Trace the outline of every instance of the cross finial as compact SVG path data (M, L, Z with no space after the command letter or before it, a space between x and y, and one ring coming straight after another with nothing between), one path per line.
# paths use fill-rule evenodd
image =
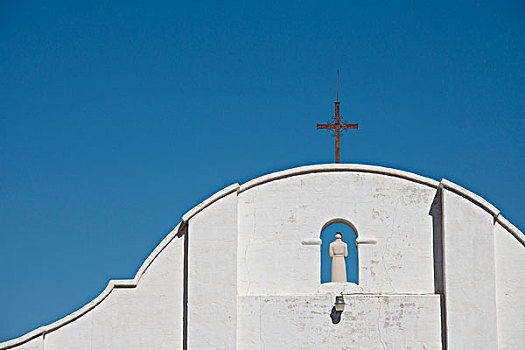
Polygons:
M338 99L339 93L339 70L337 70L337 87L336 102L339 102L339 97Z
M340 163L340 137L341 133L345 132L349 129L358 129L358 124L348 124L340 117L339 86L339 70L337 70L337 89L335 107L335 115L325 124L317 124L317 129L326 129L330 132L335 136L335 163Z

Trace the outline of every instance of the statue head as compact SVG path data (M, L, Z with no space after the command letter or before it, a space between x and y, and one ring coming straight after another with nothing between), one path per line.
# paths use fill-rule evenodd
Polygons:
M336 232L335 237L335 239L341 239L342 238L342 234L340 232Z

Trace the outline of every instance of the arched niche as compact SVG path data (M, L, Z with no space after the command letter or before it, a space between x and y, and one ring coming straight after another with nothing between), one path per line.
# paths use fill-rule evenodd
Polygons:
M358 232L355 226L348 220L340 218L336 218L330 220L323 225L321 229L320 236L321 241L320 252L321 263L320 280L321 283L331 283L331 268L332 260L329 256L329 245L335 240L334 236L336 232L341 232L343 241L347 244L348 250L348 255L345 260L347 277L347 282L358 284L359 280L358 253L358 248L356 242L358 236Z

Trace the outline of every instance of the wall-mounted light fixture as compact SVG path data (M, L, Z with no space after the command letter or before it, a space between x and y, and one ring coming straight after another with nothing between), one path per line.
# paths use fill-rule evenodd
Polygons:
M341 320L341 316L346 304L345 303L344 298L342 293L342 291L340 296L336 296L335 303L335 304L332 308L330 315L333 324L338 324Z
M335 310L338 312L343 312L344 309L346 304L345 303L343 295L341 294L340 296L336 296L335 305Z

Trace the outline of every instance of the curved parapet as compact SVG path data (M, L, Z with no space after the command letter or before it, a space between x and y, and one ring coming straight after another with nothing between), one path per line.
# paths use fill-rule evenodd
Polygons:
M396 177L437 188L440 182L419 175L395 169L378 166L355 164L323 164L321 165L315 165L298 167L265 175L251 180L240 186L239 191L240 193L249 189L266 183L285 178L295 176L306 174L332 172L347 172L368 173L384 175Z
M323 184L323 190L330 186L323 182L326 176L337 176L347 173L374 177L374 182L370 182L367 186L378 181L388 188L395 187L402 192L404 184L414 183L408 188L425 194L425 202L416 204L426 216L420 224L425 225L428 218L428 207L423 207L440 191L445 191L450 198L450 203L461 205L465 199L476 213L478 209L493 217L493 223L497 223L517 240L521 245L525 246L525 236L501 215L498 209L479 196L445 179L438 181L412 173L384 167L355 164L325 164L299 167L262 176L240 185L235 183L219 191L184 214L180 223L167 235L142 264L133 279L125 280L111 280L99 296L78 310L51 324L41 327L18 338L0 344L0 350L18 347L30 349L33 342L56 341L60 335L60 329L77 320L81 321L83 316L100 311L103 315L105 300L111 305L116 290L140 290L143 284L149 283L150 287L145 287L141 292L151 297L154 290L165 288L159 295L163 297L172 290L177 289L177 299L173 301L177 306L176 315L169 319L174 332L162 336L170 339L171 344L181 344L183 335L182 326L176 322L182 323L182 286L184 282L184 251L182 239L174 245L170 244L178 237L183 237L188 230L189 222L195 223L195 235L200 227L204 227L204 223L201 219L207 211L210 218L216 220L209 209L228 199L225 205L230 209L236 206L238 210L232 210L231 213L242 213L254 192L259 191L261 195L267 195L272 190L272 200L282 195L279 186L270 187L281 181L285 182L295 177L308 177L311 181ZM165 281L153 280L145 283L147 273L157 261L163 259L172 259L172 257L161 257L163 252L173 246L176 262L170 264L169 270L162 270L161 263L157 264L161 275L177 276L167 286ZM320 244L317 230L322 228L327 221L320 223L311 236L302 237L297 244L305 249L309 249ZM358 243L367 243L368 249L388 249L381 237L365 236L370 233L370 229ZM232 218L231 227L236 227L236 235L245 233L235 226L242 220ZM452 231L454 222L443 220L444 227L450 226ZM246 288L246 295L250 294L256 283ZM239 290L243 291L243 281L239 281ZM237 242L237 236L231 236L231 242ZM216 225L222 225L224 220L219 218ZM361 291L366 290L366 283L359 287ZM294 191L298 189L292 186L286 190ZM237 203L237 197L246 199ZM227 198L236 198L232 202ZM289 220L296 220L291 216ZM140 311L147 313L147 309ZM131 296L121 296L127 298Z
M9 349L26 344L31 341L50 333L74 321L94 309L108 297L115 289L124 288L136 288L145 273L155 260L175 238L183 236L187 226L187 222L195 215L218 200L232 192L238 190L239 184L233 184L209 197L209 198L200 203L184 214L180 223L171 231L167 235L152 252L139 268L133 279L118 279L110 280L104 290L93 300L79 309L68 315L48 325L40 327L20 337L1 343L0 344L0 350Z
M378 174L395 177L421 184L434 188L444 188L456 193L487 211L511 233L517 237L521 242L525 242L524 236L522 232L500 215L500 210L480 196L444 178L439 182L433 179L416 174L396 169L379 166L356 164L323 164L321 165L315 165L298 167L261 176L245 183L241 185L236 184L226 188L232 190L237 185L239 193L260 185L285 178L307 174L329 172L350 172ZM187 213L193 213L193 209ZM204 202L209 204L208 200Z
M182 221L164 238L143 263L135 275L134 279L120 279L110 280L104 290L94 299L79 309L64 317L48 325L40 327L20 337L1 343L0 344L0 350L10 349L27 344L32 341L36 340L40 337L45 337L58 329L67 325L85 315L93 310L105 300L117 289L136 288L148 269L150 268L153 263L169 245L175 238L180 237L183 233L182 228ZM29 344L27 349L34 349Z

